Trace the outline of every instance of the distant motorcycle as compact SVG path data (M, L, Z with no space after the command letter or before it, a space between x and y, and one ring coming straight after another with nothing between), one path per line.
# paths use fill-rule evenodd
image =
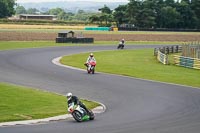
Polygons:
M121 42L120 42L117 48L118 49L123 49L124 48L124 44Z
M81 122L90 120L94 120L95 117L93 112L90 110L89 110L88 114L86 110L79 105L74 105L74 103L71 103L69 106L68 111L73 117L77 122Z
M96 62L95 61L91 61L91 62L85 64L85 66L87 67L87 71L89 75L91 73L94 74L95 72Z

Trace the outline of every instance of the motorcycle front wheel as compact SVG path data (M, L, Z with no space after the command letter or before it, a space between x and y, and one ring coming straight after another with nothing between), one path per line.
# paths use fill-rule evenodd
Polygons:
M92 72L93 75L95 73L95 69L93 67Z
M78 122L82 122L82 114L78 111L75 110L72 114L73 118Z

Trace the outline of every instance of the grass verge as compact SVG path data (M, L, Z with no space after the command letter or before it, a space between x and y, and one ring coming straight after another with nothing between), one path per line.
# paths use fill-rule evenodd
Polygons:
M61 46L66 46L66 44L60 43L59 44L52 41L0 41L0 50L9 50L14 49L29 48L39 48L46 47Z
M146 79L159 81L172 83L186 85L196 87L200 87L200 77L199 79L200 71L198 70L190 69L177 66L173 65L173 62L169 65L164 65L158 62L156 58L156 57L153 56L153 49L143 49L141 50L117 50L113 51L97 52L94 53L97 61L97 66L96 70L102 72L110 73L129 76L133 77ZM83 64L88 56L89 53L84 53L80 54L68 56L66 56L61 59L61 63L63 64L81 68L85 68Z
M4 122L22 120L27 120L44 118L58 115L65 114L67 113L67 109L66 98L63 96L48 92L46 92L30 88L2 83L0 83L0 122ZM92 108L96 107L100 104L84 100L83 101L87 107Z

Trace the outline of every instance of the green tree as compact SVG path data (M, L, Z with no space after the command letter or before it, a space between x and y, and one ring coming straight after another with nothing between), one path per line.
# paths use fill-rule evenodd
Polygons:
M137 19L136 18L139 12L140 8L140 5L143 3L139 0L130 0L130 1L127 6L126 15L128 19L129 24L135 24L133 25L138 26L136 25L137 23Z
M17 6L16 9L16 14L26 14L26 9L22 6Z
M63 12L65 12L63 9L59 8L52 8L54 9L50 9L48 12L48 14L53 15L57 15Z
M105 4L104 7L99 9L99 11L101 11L103 13L107 14L111 14L112 12L112 11L109 7L108 8Z
M161 25L162 19L161 21L162 17L161 10L165 5L164 0L153 0L155 13L156 17L155 15L155 23L156 23L155 27L158 28L162 28L162 23Z
M27 13L28 14L38 14L39 10L35 8L30 8L26 11Z
M180 14L180 20L178 29L179 28L194 28L196 24L195 25L196 21L195 15L191 8L190 4L188 0L183 0L185 1L182 1L178 4L177 9L177 10Z
M75 14L74 19L78 21L88 21L90 16L92 13L88 13L83 10L77 10L79 11Z
M113 22L113 18L112 11L110 8L105 5L104 6L104 7L99 9L100 12L101 10L101 13L99 17L100 25L101 26L111 26L112 24L111 23Z
M67 20L69 17L66 12L63 11L61 12L57 15L58 20Z
M151 28L155 27L156 22L155 24L156 15L155 6L156 6L154 2L155 1L149 0L144 1L142 2L138 13L136 18L137 20L137 24L139 27L146 28Z
M176 28L179 22L180 14L175 10L177 9L170 6L166 6L168 7L163 7L161 10L161 14L162 16L161 21L162 19L161 25L162 23L162 28Z
M116 8L115 9L113 14L114 20L115 20L117 25L119 26L121 24L129 22L128 21L126 14L127 5L120 5Z
M92 23L99 23L100 21L100 19L98 15L96 14L94 15L93 15L89 17L89 21Z
M16 5L15 0L1 0L0 3L0 18L3 18L13 16L11 15L15 14L14 6Z
M192 2L189 0L181 0L181 2L186 2L184 3L190 4Z
M196 24L197 28L200 28L200 0L191 0L191 7L194 12L197 23Z
M155 26L155 16L153 10L147 8L143 8L142 11L141 9L137 16L137 26L143 28L154 28Z
M157 28L200 28L200 0L129 0L129 3L125 5L121 6L121 5L115 9L113 15L117 25L125 23L126 24L134 24L136 27L141 28L139 27L150 28L154 27ZM105 20L105 16L101 18Z
M165 3L165 7L168 6L175 7L176 5L174 0L165 0L164 3Z

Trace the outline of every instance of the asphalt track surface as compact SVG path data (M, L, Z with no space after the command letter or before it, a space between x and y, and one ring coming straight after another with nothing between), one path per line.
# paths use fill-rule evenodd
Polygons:
M116 49L112 46L88 46L86 47L78 46L72 47L59 47L35 49L26 49L6 51L0 51L0 82L5 82L28 86L58 93L64 94L70 91L80 97L98 101L106 105L107 109L106 112L97 115L95 120L93 121L78 123L71 119L43 124L31 125L25 125L10 127L0 127L0 133L79 133L77 132L86 133L200 133L200 89L189 87L150 81L108 74L98 73L93 75L89 75L85 72L61 67L51 63L52 59L64 55L77 54L75 53ZM159 46L128 46L125 48L140 48L157 47Z

